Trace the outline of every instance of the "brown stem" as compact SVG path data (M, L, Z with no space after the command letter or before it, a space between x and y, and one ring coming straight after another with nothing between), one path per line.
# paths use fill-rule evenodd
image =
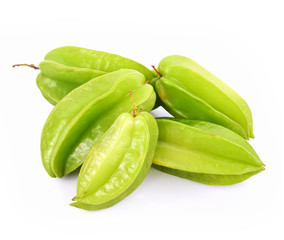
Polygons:
M133 107L133 117L136 117L139 110L140 109L136 108L132 93L132 91L131 89L129 93L132 101Z
M154 65L152 65L152 67L159 76L160 77L162 77L162 74L156 69Z
M40 68L38 67L33 64L16 64L12 66L13 68L19 66L27 66L32 68L36 70L37 70Z

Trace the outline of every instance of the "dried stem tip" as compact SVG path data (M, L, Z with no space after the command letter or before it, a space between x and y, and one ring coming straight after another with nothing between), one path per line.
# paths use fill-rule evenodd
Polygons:
M132 101L133 107L133 117L136 117L138 113L139 109L137 108L136 108L133 97L132 92L132 91L131 89L129 93Z
M16 64L12 66L13 68L19 66L27 66L32 68L36 70L37 70L40 68L38 67L33 64Z
M152 65L152 67L159 76L160 77L162 77L162 74L156 69L154 65Z

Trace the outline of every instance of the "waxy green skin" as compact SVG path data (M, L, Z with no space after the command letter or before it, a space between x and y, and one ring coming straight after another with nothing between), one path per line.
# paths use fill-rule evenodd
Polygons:
M170 174L202 183L212 185L229 185L241 182L258 173L264 169L264 165L248 142L237 134L228 129L218 125L207 122L182 119L164 118L157 119L159 130L159 138L153 162L153 167Z
M72 91L63 98L54 108L50 114L43 128L41 139L41 154L43 164L48 174L52 177L63 177L78 168L84 161L94 143L99 139L121 113L131 112L133 107L129 92L132 91L135 102L138 108L150 112L155 104L156 95L151 84L145 84L146 81L144 75L134 70L118 70L118 71L103 75L87 82Z
M142 112L133 118L133 114L125 113L121 114L103 136L97 142L91 150L80 171L77 183L77 196L72 200L78 201L70 205L87 210L96 210L109 207L119 202L131 193L140 185L150 169L156 146L158 137L158 129L157 124L153 116L146 112Z
M158 67L161 77L156 78L151 81L164 107L175 117L196 120L206 121L218 124L230 129L246 139L253 138L253 128L251 112L247 104L236 92L215 76L190 59L182 56L174 55L165 58L161 61Z
M37 77L37 84L42 94L53 106L71 91L86 82L96 77L115 71L122 69L133 69L143 74L147 80L151 80L153 77L152 72L144 66L132 60L114 54L82 48L69 46L57 48L51 51L45 56L45 60L38 65L41 71Z

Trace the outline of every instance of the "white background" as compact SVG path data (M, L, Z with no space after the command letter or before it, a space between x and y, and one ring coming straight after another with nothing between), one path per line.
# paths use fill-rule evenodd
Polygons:
M92 239L185 239L283 239L283 199L284 183L283 179L284 117L283 77L284 63L284 41L283 32L284 26L283 1L240 1L147 1L50 1L14 1L0 1L0 66L1 71L0 100L1 167L0 180L1 187L0 204L0 239L82 239L86 237ZM153 64L157 65L163 57L173 54L180 54L190 57L216 75L237 91L248 103L253 113L255 138L250 142L266 165L266 170L258 175L242 183L231 186L208 186L171 176L153 169L139 188L123 201L111 208L95 212L88 212L68 206L76 190L76 173L61 179L53 179L48 176L42 167L39 150L41 130L52 107L41 95L35 83L37 71L26 68L11 69L14 63L31 63L38 64L49 50L63 45L74 45L118 54L136 60L149 67ZM159 110L157 114L166 114Z

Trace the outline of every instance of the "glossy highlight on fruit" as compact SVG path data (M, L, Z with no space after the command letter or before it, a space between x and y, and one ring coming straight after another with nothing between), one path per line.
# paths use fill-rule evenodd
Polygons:
M119 70L114 72L106 74L89 81L67 94L54 108L47 119L42 131L41 142L41 154L43 164L48 174L52 177L63 177L76 169L83 163L91 148L95 143L113 123L117 117L122 113L132 112L133 108L131 99L128 91L132 91L137 107L144 111L151 111L155 103L156 95L151 85L146 83L145 76L134 70Z
M201 183L213 185L229 185L239 183L264 170L264 165L254 150L249 143L237 134L221 126L207 122L182 119L166 118L158 118L157 121L159 129L159 138L153 162L153 167L170 174L189 179Z
M44 61L39 64L40 73L38 74L36 82L42 94L53 106L71 91L87 81L99 76L122 69L131 69L136 70L144 75L147 81L153 78L152 72L146 67L139 63L124 57L114 54L77 47L71 46L63 46L55 49L46 54Z
M134 191L142 182L146 176L151 166L158 137L158 129L157 124L153 116L146 112L140 112L137 116L127 113L121 114L103 136L97 142L91 150L80 171L77 183L77 196L72 200L77 201L70 205L89 210L96 210L109 207L117 203Z
M240 97L237 93L222 81L192 60L183 56L173 55L164 58L159 64L156 77L150 82L155 88L163 107L176 118L182 118L196 120L206 121L218 124L230 129L246 139L254 137L253 132L253 127L251 111L244 99Z

